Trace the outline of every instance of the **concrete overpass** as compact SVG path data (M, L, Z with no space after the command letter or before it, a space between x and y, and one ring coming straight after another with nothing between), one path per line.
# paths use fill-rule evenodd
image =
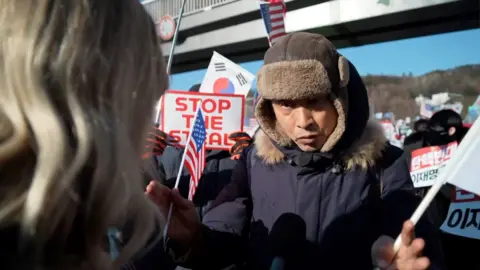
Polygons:
M320 33L332 40L338 48L357 46L381 42L475 28L480 27L480 0L335 0L331 1L297 0L286 0L288 11L285 23L287 32L304 31ZM214 50L237 62L249 61L262 59L263 54L268 47L265 31L259 12L258 3L254 0L187 0L187 14L183 19L180 29L179 42L176 48L173 66L174 73L197 69L206 67ZM148 0L143 4L156 20L165 14L176 15L180 7L181 0ZM163 53L168 53L171 47L171 42L162 45Z

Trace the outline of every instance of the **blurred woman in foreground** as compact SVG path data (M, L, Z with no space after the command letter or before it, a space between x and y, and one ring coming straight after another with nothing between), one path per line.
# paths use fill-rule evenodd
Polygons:
M143 193L143 180L140 157L147 132L151 126L151 113L155 103L167 87L168 81L153 22L138 0L0 0L0 35L2 39L0 55L0 260L3 269L109 269L118 267L145 246L160 215ZM127 219L132 222L131 236L114 265L109 256L105 236L109 226L122 226Z

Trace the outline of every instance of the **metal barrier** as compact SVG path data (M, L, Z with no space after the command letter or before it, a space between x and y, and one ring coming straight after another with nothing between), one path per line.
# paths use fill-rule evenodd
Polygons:
M155 22L159 21L163 15L169 15L175 18L178 14L180 10L182 4L182 0L146 0L142 2L142 3L149 14L151 15ZM212 8L218 6L228 4L239 0L187 0L184 12L184 16L186 16L200 12L206 9Z

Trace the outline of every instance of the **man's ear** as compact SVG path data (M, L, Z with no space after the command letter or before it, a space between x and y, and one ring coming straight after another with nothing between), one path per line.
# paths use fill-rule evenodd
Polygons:
M454 127L450 127L448 131L448 135L451 136L453 136L456 132L456 128Z

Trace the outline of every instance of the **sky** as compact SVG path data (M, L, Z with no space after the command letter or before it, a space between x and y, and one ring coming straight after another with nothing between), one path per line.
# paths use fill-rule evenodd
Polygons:
M414 75L421 75L429 72L433 70L453 68L457 66L469 64L480 64L480 29L470 30L423 37L349 48L339 50L339 52L348 58L357 68L361 75L371 74L400 75L411 72ZM183 90L187 90L194 84L201 83L206 69L199 70L172 75L170 89ZM255 74L262 65L262 61L252 61L254 62L239 63L242 67Z

